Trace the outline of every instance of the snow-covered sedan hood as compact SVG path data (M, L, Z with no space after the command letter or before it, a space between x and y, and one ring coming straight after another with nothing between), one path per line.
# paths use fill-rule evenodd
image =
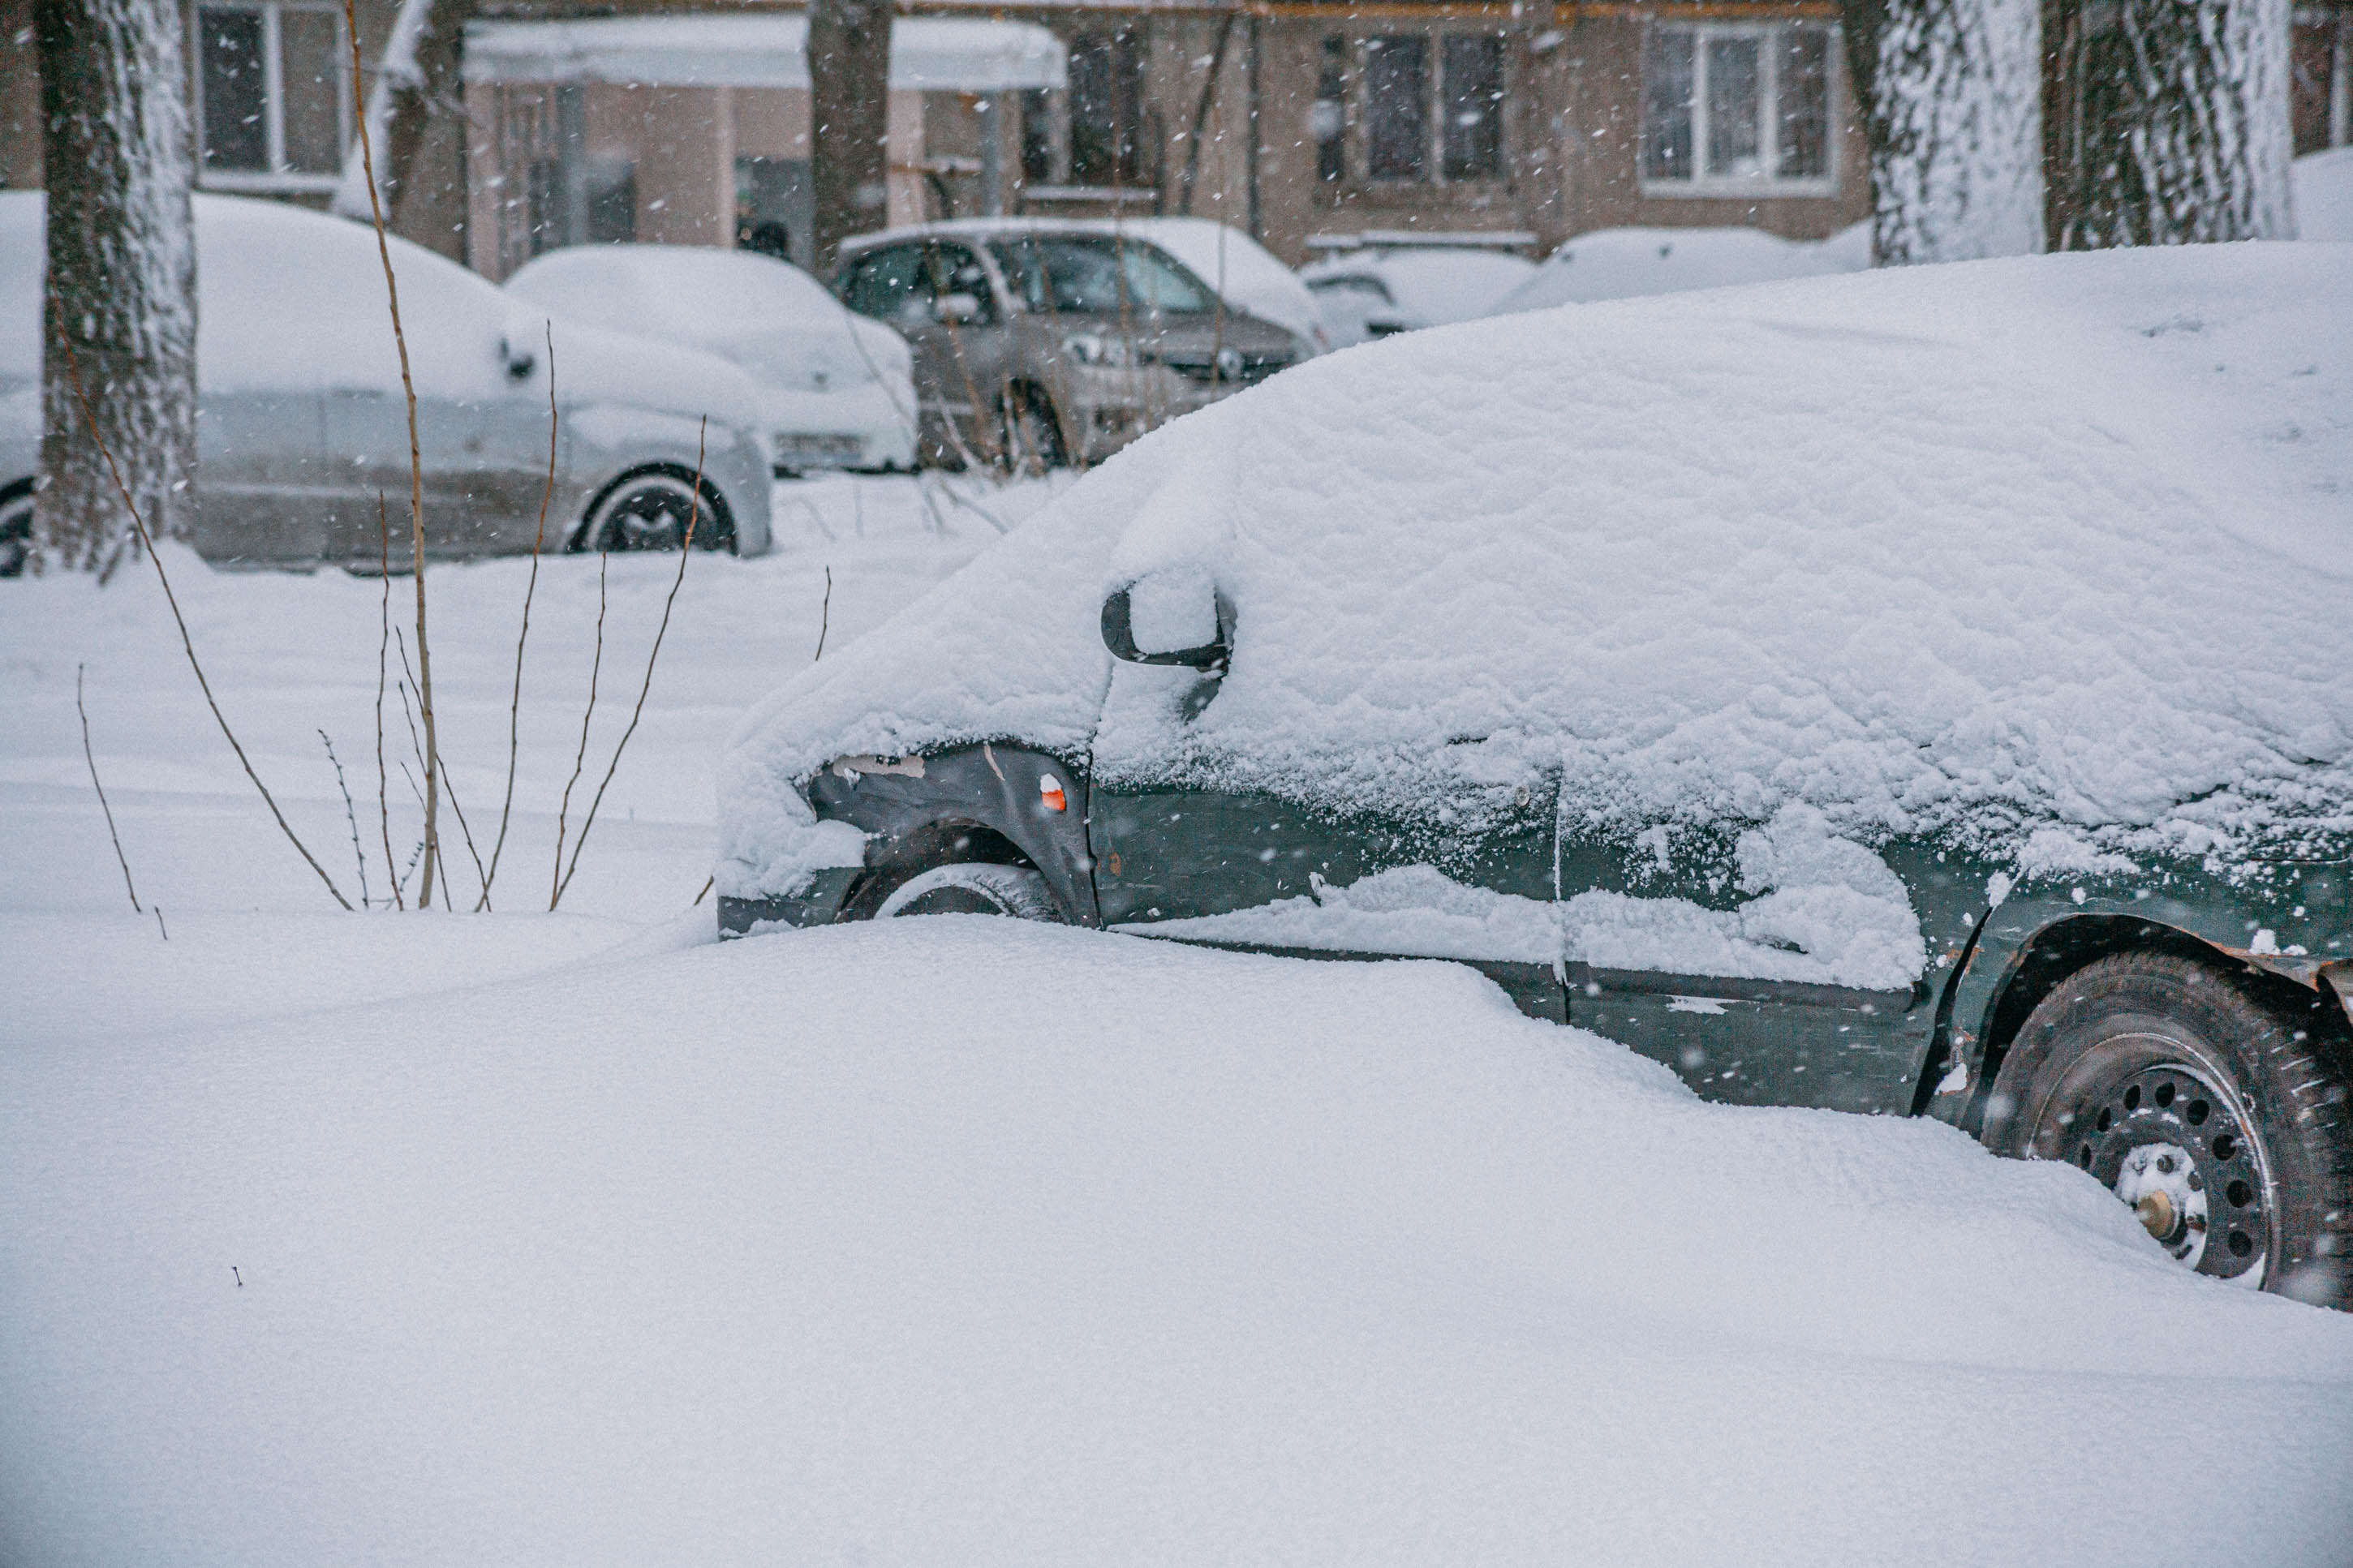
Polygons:
M927 597L751 710L721 764L722 892L789 894L815 827L797 786L831 757L1010 738L1091 762L1099 780L1250 786L1334 809L1428 810L1430 801L1565 776L1573 808L1641 818L1768 819L1801 804L1855 837L1943 829L2008 843L2055 826L2107 847L2229 854L2298 821L2353 819L2353 538L2343 511L2353 475L2353 247L2244 244L1920 268L1537 312L1419 334L1315 361L1139 441ZM1214 701L1188 721L1177 700L1189 672L1110 664L1098 634L1104 593L1138 578L1213 584L1236 608L1235 656Z

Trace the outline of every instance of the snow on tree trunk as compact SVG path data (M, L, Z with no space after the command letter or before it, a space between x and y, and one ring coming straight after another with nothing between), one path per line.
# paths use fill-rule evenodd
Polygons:
M465 26L477 11L476 0L403 0L385 45L365 107L366 125L375 158L376 192L390 230L447 252L451 248L448 237L418 221L426 193L411 189L419 183L421 153L437 121L464 121L460 51ZM358 138L353 137L331 210L357 221L371 221L373 213Z
M2041 20L2038 0L1891 0L1881 24L1869 110L1875 254L1883 266L2034 253L2043 247L2039 59Z
M887 220L887 174L888 85L892 13L891 0L813 0L808 11L807 46L812 86L812 184L814 188L814 241L820 273L829 276L840 239L882 226Z
M2045 19L2052 47L2046 64L2048 233L2054 249L2294 237L2290 184L2290 0L2057 0Z
M137 538L107 463L109 453L150 529L160 537L185 537L194 525L195 462L195 259L192 221L193 145L186 100L181 8L166 0L37 0L47 195L43 374L42 487L36 506L37 538L58 563L108 572ZM61 330L72 345L70 359L58 342Z

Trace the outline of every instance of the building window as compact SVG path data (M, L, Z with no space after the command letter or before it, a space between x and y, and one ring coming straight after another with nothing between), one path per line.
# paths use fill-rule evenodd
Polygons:
M350 122L348 56L341 11L322 5L259 3L202 6L198 11L200 167L204 184L227 188L332 189L340 174Z
M1316 147L1317 182L1324 184L1337 183L1345 177L1345 115L1348 46L1345 37L1335 35L1322 39L1315 100L1311 110L1310 130Z
M1420 36L1377 37L1367 41L1366 72L1367 129L1366 174L1373 179L1419 180L1428 177L1429 102L1428 40Z
M1055 149L1051 99L1048 89L1024 89L1018 94L1020 168L1025 184L1049 184L1053 183Z
M1645 121L1642 156L1642 178L1651 194L1749 194L1761 188L1793 195L1828 195L1831 189L1830 28L1816 24L1655 26L1646 38L1644 64Z
M1504 95L1503 39L1497 36L1451 35L1441 39L1443 110L1441 167L1445 179L1495 178L1502 174L1502 102Z
M1068 58L1070 115L1070 180L1081 186L1131 186L1138 184L1141 172L1139 112L1141 100L1142 48L1140 39L1132 33L1110 37L1084 35L1072 42Z

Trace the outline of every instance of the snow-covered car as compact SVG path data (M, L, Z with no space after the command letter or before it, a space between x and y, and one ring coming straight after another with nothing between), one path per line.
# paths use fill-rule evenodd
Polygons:
M1016 467L1097 462L1153 427L1273 375L1317 352L1310 339L1231 304L1176 258L1122 223L1022 217L961 220L879 232L843 242L836 287L849 309L898 328L914 345L924 453L933 461L1004 460Z
M691 523L696 544L754 555L768 548L771 461L761 423L765 395L742 371L716 357L598 329L566 325L556 331L558 431L553 498L549 499L550 389L545 315L465 268L409 242L390 241L417 404L427 552L454 558L533 551L545 506L546 549L674 549ZM383 517L389 514L398 555L411 485L408 422L375 236L371 228L279 203L200 194L195 200L198 285L198 502L194 545L221 565L378 567L385 552ZM38 392L45 211L39 193L0 193L0 401ZM0 509L31 491L38 443L0 449Z
M1533 1016L1584 1026L1659 1060L1708 1098L1942 1119L2005 1152L2073 1163L2133 1208L2160 1254L2216 1278L2353 1306L2353 538L2344 507L2353 479L2353 248L2248 244L2051 257L1820 279L1475 321L1322 359L1139 442L897 618L791 680L741 721L721 761L720 924L732 933L944 910L999 912L1249 950L1472 963Z
M1630 227L1592 231L1564 243L1524 280L1495 302L1485 314L1506 315L1562 305L1865 270L1873 265L1870 225L1862 222L1817 241L1792 241L1753 227L1668 228Z
M1529 279L1536 265L1509 251L1465 244L1375 244L1325 257L1303 268L1298 275L1317 299L1331 345L1343 348L1377 337L1472 320L1489 313L1498 300Z
M742 367L770 393L766 427L779 475L827 468L875 471L915 467L915 403L910 347L892 329L848 311L815 279L788 262L757 253L682 246L625 244L567 247L537 257L508 279L505 287L567 328L583 325L617 330L717 355Z
M1166 250L1225 299L1230 307L1287 329L1318 353L1332 347L1318 300L1297 274L1245 231L1209 218L1187 216L1144 216L1124 221L1123 227Z

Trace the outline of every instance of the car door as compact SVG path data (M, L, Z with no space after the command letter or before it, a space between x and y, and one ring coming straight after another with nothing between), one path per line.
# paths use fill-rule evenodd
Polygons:
M199 473L195 545L207 559L226 563L297 564L331 558L332 519L343 476L328 459L322 438L322 408L301 323L309 310L324 308L323 291L290 255L259 253L215 241L207 214L199 218L198 405L196 420Z
M870 250L855 258L843 274L839 295L849 309L890 325L906 339L912 350L923 455L929 461L954 460L956 443L946 427L950 416L968 420L969 407L949 336L936 314L937 276L928 246L918 240ZM959 437L969 424L957 427Z
M1114 663L1098 737L1088 825L1097 900L1106 927L1135 934L1310 957L1421 956L1465 961L1494 979L1525 1013L1565 1020L1553 903L1553 790L1548 777L1502 765L1479 737L1460 737L1433 760L1436 784L1421 810L1304 805L1274 790L1216 783L1225 762L1199 745L1232 663L1252 657L1246 607L1216 606L1205 578L1139 584L1134 592L1199 599L1199 626L1186 630L1182 605L1137 652L1223 644L1227 662L1155 663L1124 658Z
M1909 1111L1933 1032L1936 995L1927 938L1947 947L1968 931L1930 931L1923 919L1921 846L1867 846L1809 807L1790 806L1764 823L1627 822L1568 809L1561 814L1559 861L1568 1019L1664 1063L1705 1098L1736 1103L1818 1106L1845 1110L1900 1114Z

